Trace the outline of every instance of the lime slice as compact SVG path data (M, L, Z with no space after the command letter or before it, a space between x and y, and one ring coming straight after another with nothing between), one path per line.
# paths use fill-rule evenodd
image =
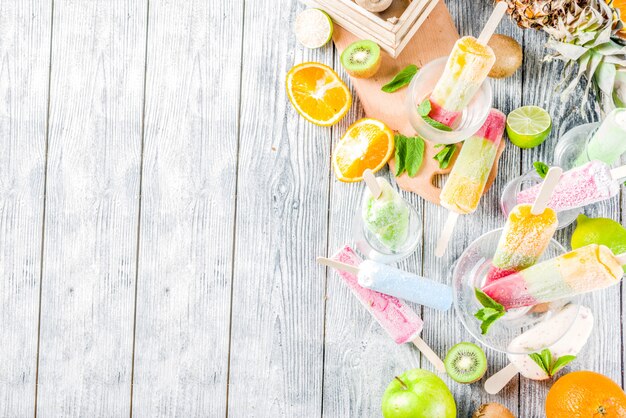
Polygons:
M323 46L329 42L333 33L333 24L329 15L323 11L319 9L310 8L305 10L298 15L296 19L294 29L297 40L304 46L308 48L318 48Z
M522 148L532 148L538 146L547 138L551 131L551 118L547 111L537 106L525 106L514 110L507 116L506 127L507 133L511 142L516 145Z

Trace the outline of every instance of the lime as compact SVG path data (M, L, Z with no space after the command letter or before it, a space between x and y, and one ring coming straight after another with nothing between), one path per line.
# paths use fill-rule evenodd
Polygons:
M537 106L523 106L511 112L507 117L506 126L507 133L511 142L521 148L532 148L537 146L543 142L549 135L552 127L551 118L547 111Z
M573 233L571 240L571 247L575 249L591 244L605 245L616 255L626 252L626 229L619 223L611 219L605 218L589 218L582 214L577 217L577 226Z
M333 24L329 15L320 9L310 8L300 13L296 19L294 29L297 40L304 46L308 48L318 48L323 46L329 42L333 33Z

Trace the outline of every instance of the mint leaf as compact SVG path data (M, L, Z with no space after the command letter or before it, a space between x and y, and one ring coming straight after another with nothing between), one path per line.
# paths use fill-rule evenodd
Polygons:
M427 117L431 111L432 107L431 106L430 100L426 97L420 104L417 108L418 114L423 117Z
M407 138L400 134L396 134L394 138L395 150L395 160L396 170L395 175L399 176L405 171L406 149L406 142Z
M417 173L422 165L425 145L424 141L421 137L417 136L415 137L407 139L407 148L406 159L405 164L407 172L410 177L414 177Z
M449 165L450 161L456 150L456 144L450 144L446 145L440 144L436 144L435 148L443 147L443 149L436 154L433 158L439 162L439 167L442 169L446 169Z
M416 65L411 64L406 67L397 74L395 76L391 81L384 85L381 89L384 92L388 93L392 93L409 84L412 79L417 73L419 69Z
M438 129L444 131L452 131L452 129L448 126L431 118L428 116L422 116L422 117L426 123L427 123L436 129Z
M566 355L558 358L554 364L552 366L550 376L554 375L564 367L571 362L577 357L573 355Z
M416 175L422 165L425 145L424 141L420 136L409 137L399 134L395 134L395 148L396 146L395 156L396 170L395 175L400 176L406 171L409 176L412 177Z
M543 364L548 368L546 369L551 370L552 366L552 354L550 350L546 348L542 350L540 354L542 358ZM549 372L548 375L552 375Z
M484 307L475 313L474 315L481 323L481 331L483 335L487 333L491 325L498 319L503 316L506 312L503 306L490 297L479 289L475 287L475 295L478 300Z
M543 358L540 354L536 353L529 354L529 356L549 377L550 375L549 365L544 364Z
M546 164L538 161L533 163L533 165L537 173L541 178L545 178L550 167Z

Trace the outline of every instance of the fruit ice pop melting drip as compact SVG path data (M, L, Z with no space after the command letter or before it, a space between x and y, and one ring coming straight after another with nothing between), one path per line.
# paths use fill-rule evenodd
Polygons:
M620 185L618 181L612 177L610 168L607 164L600 161L595 160L587 163L579 167L569 170L562 175L547 206L558 212L581 207L597 202L608 199L618 194L620 190ZM541 187L541 183L517 193L517 203L532 203L537 196Z
M479 43L477 39L467 35L456 42L451 52L442 75L430 95L431 107L430 117L448 126L453 126L481 86L495 62L495 54L489 46Z
M337 272L352 292L389 335L397 344L402 344L410 341L417 347L439 372L446 372L443 362L419 336L423 326L423 321L413 310L397 298L362 287L358 282L357 274L345 270L337 269ZM333 255L332 260L353 266L361 265L361 260L348 245Z
M509 215L501 236L486 279L485 286L496 280L531 266L542 256L559 224L554 210L547 208L539 216L531 213L532 206L528 203L515 206Z
M616 257L608 247L602 245L590 244L555 258L545 261L496 281L486 286L482 289L484 293L503 306L506 310L549 302L605 288L619 283L623 274L621 256Z
M593 328L594 322L591 310L584 306L570 304L557 314L538 324L512 340L507 348L509 353L539 353L547 347L550 352L553 365L565 356L577 356L588 340ZM484 386L486 391L491 394L496 394L520 372L524 377L534 380L545 380L552 377L527 354L507 354L510 364L486 380ZM550 345L551 337L556 334L563 335L558 341ZM558 371L553 368L551 373Z
M395 250L402 246L407 240L409 227L409 208L406 203L402 198L391 186L387 181L382 178L373 179L378 183L380 190L380 196L374 197L368 188L366 188L363 201L362 216L365 227L379 240L381 244L391 250Z

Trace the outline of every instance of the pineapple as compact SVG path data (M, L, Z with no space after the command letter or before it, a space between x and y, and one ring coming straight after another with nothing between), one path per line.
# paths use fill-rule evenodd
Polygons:
M618 36L623 28L618 9L614 9L611 4L603 0L501 0L507 2L509 15L521 28L531 28L544 31L550 36L546 45L552 52L544 59L549 60L557 59L565 62L565 71L561 85L565 85L562 96L564 100L571 93L583 77L587 79L586 93L593 89L597 96L602 110L606 113L616 107L622 107L626 101L626 42ZM587 93L582 102L587 102Z

